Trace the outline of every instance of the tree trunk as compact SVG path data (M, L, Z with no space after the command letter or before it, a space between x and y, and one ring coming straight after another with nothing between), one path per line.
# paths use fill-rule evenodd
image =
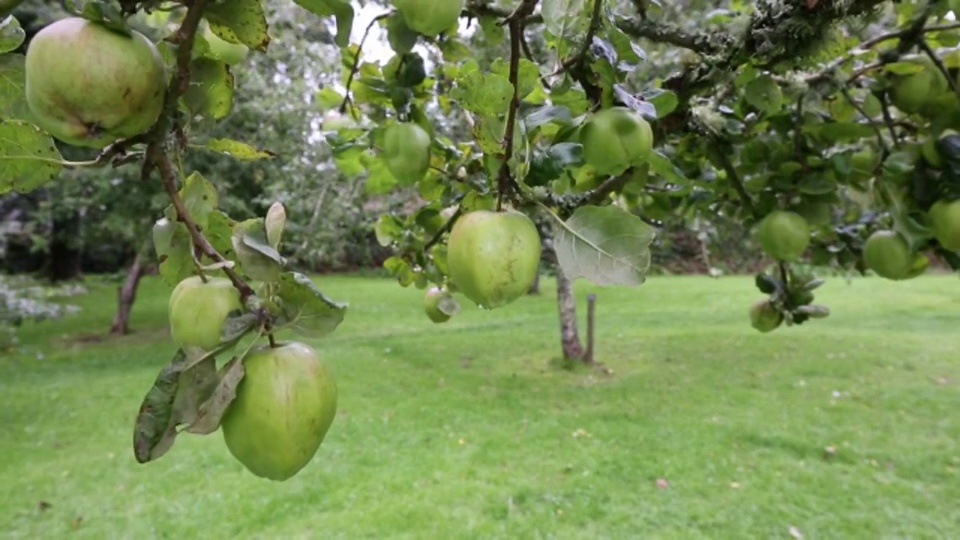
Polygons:
M576 312L576 301L572 283L564 274L561 267L556 265L557 296L560 324L561 342L564 359L582 359L584 355L584 350L578 334Z
M50 281L57 282L71 280L81 277L81 261L82 253L76 244L79 233L81 219L79 213L73 212L70 216L64 219L55 219L53 223L49 253L46 269L46 276Z
M539 271L538 271L533 282L530 287L528 291L528 295L536 295L540 294L540 277L541 275Z
M145 273L144 258L142 254L138 253L128 271L127 276L123 284L118 291L118 308L111 329L111 334L124 335L130 332L129 321L135 299L138 286L141 278Z

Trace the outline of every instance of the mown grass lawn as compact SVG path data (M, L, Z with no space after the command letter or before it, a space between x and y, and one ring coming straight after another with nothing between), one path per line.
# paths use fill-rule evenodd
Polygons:
M89 337L108 328L115 297L114 285L96 285L88 296L72 299L84 307L82 315L27 328L23 334L29 354L0 358L0 531L5 538L205 538L791 538L960 538L960 283L955 276L932 276L905 282L832 278L817 294L834 311L830 318L764 335L749 328L745 310L759 295L748 277L654 277L638 289L578 287L578 295L598 293L598 355L614 375L551 367L558 353L556 309L549 280L542 294L489 313L470 307L446 325L433 325L420 311L421 292L381 279L325 275L316 280L330 296L352 304L338 332L314 343L335 364L341 395L339 415L317 457L294 479L280 484L252 477L228 454L219 433L204 437L183 435L169 453L150 465L137 465L131 451L131 422L143 395L173 351L165 338L166 288L154 277L144 282L133 320L135 335L100 342Z

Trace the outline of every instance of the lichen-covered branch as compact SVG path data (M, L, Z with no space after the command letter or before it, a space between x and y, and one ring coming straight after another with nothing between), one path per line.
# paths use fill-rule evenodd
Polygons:
M648 39L653 42L672 45L685 48L702 54L711 56L719 54L734 44L733 36L723 32L691 32L684 30L673 24L648 20L624 19L617 21L617 27L626 34L636 38Z

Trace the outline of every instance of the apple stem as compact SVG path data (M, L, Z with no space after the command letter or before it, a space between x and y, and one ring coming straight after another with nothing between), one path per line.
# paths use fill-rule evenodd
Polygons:
M275 340L274 334L272 332L267 334L269 344L271 348L276 348L277 344Z

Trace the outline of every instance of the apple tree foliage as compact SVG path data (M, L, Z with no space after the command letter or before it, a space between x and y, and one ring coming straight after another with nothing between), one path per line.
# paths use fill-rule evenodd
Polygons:
M340 113L321 127L334 162L342 176L364 179L364 189L375 195L414 189L418 197L406 212L385 212L376 219L376 239L394 254L384 265L402 285L423 288L428 317L439 323L456 314L463 295L475 301L487 278L500 283L512 269L479 271L471 264L502 244L470 230L471 246L451 248L458 225L477 215L547 218L555 232L552 245L564 274L603 285L644 284L658 222L720 215L750 225L771 265L755 282L766 297L749 306L750 324L763 333L828 315L827 307L813 304L817 266L870 271L891 279L908 279L924 272L935 259L960 269L960 85L960 28L953 16L957 0L892 2L878 0L732 1L708 13L645 1L527 0L494 3L471 0L393 0L371 24L384 27L394 56L382 63L365 59L364 43L349 40L355 13L346 0L294 0L321 25L331 25L341 57L339 84L316 89L319 106ZM304 275L288 268L282 245L288 210L278 202L256 218L233 219L223 207L225 181L188 168L191 153L218 152L249 166L278 156L248 141L210 135L234 108L235 59L268 51L272 35L261 0L67 1L76 16L128 37L131 21L154 23L162 36L152 41L165 69L159 105L132 109L159 111L145 131L104 138L102 131L143 121L116 116L131 104L103 105L106 98L133 99L111 87L99 94L43 101L26 87L28 62L15 51L25 39L16 19L7 15L0 26L0 59L6 72L0 104L0 192L26 192L63 179L66 169L136 166L142 182L161 186L169 204L155 217L152 233L162 278L174 293L170 326L189 328L145 398L135 425L134 454L143 463L162 456L180 433L213 434L244 391L244 361L253 354L282 359L282 333L321 338L337 330L349 306L331 298ZM96 133L97 154L84 162L64 159L52 139L77 138L77 118ZM316 450L323 432L275 437L294 446ZM252 463L271 450L245 440L232 443ZM303 462L299 454L262 476L286 477ZM336 406L329 385L318 383L311 403ZM505 310L521 288L507 279L502 286L511 293L487 307ZM528 227L501 224L488 230L519 237ZM471 55L477 36L500 54ZM438 116L466 127L455 131L430 121ZM55 79L61 70L51 56L44 75ZM452 265L463 280L478 280L463 288L450 278ZM116 45L109 49L118 61L129 51ZM55 130L50 120L56 112L67 124Z

